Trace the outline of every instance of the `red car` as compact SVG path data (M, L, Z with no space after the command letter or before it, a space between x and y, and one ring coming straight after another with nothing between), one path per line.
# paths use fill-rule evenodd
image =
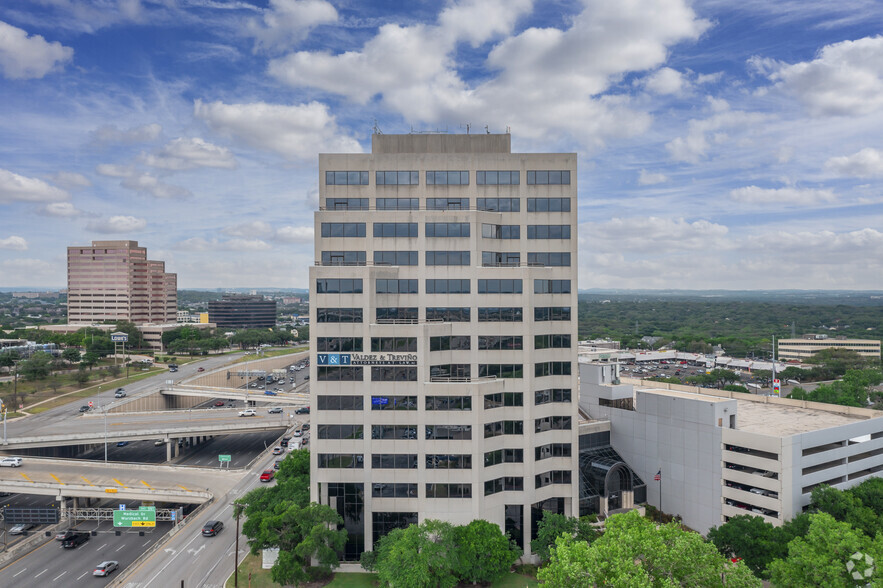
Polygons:
M219 407L223 407L225 404L225 402L221 401L216 401L214 404L214 406Z
M199 367L197 370L197 372L204 372L205 370L205 368L203 367Z
M260 481L263 482L269 482L273 479L275 474L274 470L270 469L268 469L263 472L260 476Z

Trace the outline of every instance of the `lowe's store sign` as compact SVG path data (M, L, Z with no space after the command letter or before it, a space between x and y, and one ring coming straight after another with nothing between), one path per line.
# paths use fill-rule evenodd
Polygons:
M361 353L344 353L340 354L332 353L317 353L317 364L321 366L372 365L417 365L417 354L386 353L371 353L367 354Z

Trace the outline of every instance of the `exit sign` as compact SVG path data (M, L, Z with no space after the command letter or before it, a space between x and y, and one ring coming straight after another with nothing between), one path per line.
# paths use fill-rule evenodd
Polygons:
M138 510L125 510L123 511L117 510L113 512L113 521L114 527L156 527L156 511L151 509L140 509Z

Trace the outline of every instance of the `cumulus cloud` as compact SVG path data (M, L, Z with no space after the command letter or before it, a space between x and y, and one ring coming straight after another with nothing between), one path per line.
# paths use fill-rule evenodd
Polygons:
M86 229L94 232L111 234L112 233L132 233L142 231L146 226L146 220L132 216L117 215L104 219L97 219L86 224Z
M187 170L202 167L231 169L236 167L237 163L232 153L227 149L207 142L200 138L177 138L167 144L158 152L151 154L142 154L140 159L146 165L160 169L174 171Z
M51 185L39 179L26 177L4 169L0 169L0 203L9 203L18 201L25 202L54 202L68 199L69 195L66 191Z
M639 185L652 185L667 182L669 177L662 173L654 173L641 169L639 173L638 182Z
M247 21L246 28L247 33L255 38L255 51L261 50L272 51L289 48L306 38L311 30L317 26L337 21L339 15L333 5L324 0L270 0L268 8L264 10L261 20L251 19Z
M275 240L287 243L313 243L314 239L314 230L312 226L283 226L275 233Z
M585 11L573 18L568 29L530 28L500 41L488 54L486 67L496 74L470 86L456 72L454 55L459 41L478 43L511 32L519 16L531 10L530 2L459 2L442 12L437 24L405 26L386 24L358 50L336 54L302 51L269 62L268 73L285 83L297 87L312 87L339 94L363 104L379 95L382 103L408 120L440 123L455 120L480 120L499 130L509 125L527 139L566 134L586 145L600 145L606 138L632 136L649 128L650 116L634 109L627 95L603 95L626 73L655 69L666 60L670 45L696 39L709 26L682 0L636 0L625 3L612 3L607 0L585 0ZM490 6L495 13L479 21ZM459 15L472 15L468 23Z
M774 82L776 87L797 96L814 116L836 115L855 116L867 114L883 108L883 35L855 40L839 42L823 47L812 61L787 64L757 57L750 60L750 64Z
M41 78L53 71L62 69L64 65L73 58L73 49L65 46L58 42L48 42L40 35L28 36L27 32L21 29L0 21L0 70L7 79L28 79Z
M130 165L106 164L98 164L96 167L96 173L102 176L120 178L128 178L133 176L136 172L134 167Z
M766 231L752 238L746 246L756 250L775 251L778 259L791 261L803 265L820 265L824 264L839 266L843 270L836 273L837 277L846 277L854 272L847 266L853 266L855 275L864 275L869 272L875 276L879 276L879 271L883 269L883 232L869 227L857 230L845 232L825 231L814 232L810 231L793 232L781 231Z
M839 175L864 178L883 176L883 152L873 148L865 148L854 154L847 156L832 157L826 161L825 168L830 171Z
M121 182L121 186L145 194L161 199L182 198L192 196L191 192L185 188L169 184L161 181L156 177L148 173L142 173L128 177Z
M664 66L646 78L644 85L647 90L653 93L662 95L669 94L678 94L687 87L688 83L680 72Z
M91 181L81 174L72 172L60 171L49 177L56 184L71 190L89 187L92 185Z
M23 251L28 249L27 241L22 237L14 235L6 238L0 238L0 249Z
M159 137L162 130L161 125L155 123L123 130L117 128L116 125L107 125L97 128L92 134L92 138L93 142L101 144L134 144L152 141Z
M697 251L732 248L732 244L728 238L729 229L725 226L704 220L690 222L682 218L670 219L655 217L637 217L633 218L616 218L600 223L584 223L580 225L580 236L592 244L592 248L602 251L616 250L651 253L661 251Z
M66 218L78 216L83 213L70 202L60 202L56 203L51 203L38 209L38 213L45 216L61 217Z
M223 228L222 232L227 235L235 237L251 237L257 235L272 235L274 231L269 223L262 221L253 221Z
M678 137L667 143L665 147L673 160L691 163L697 163L705 157L714 144L721 144L727 142L729 138L727 131L742 132L768 119L768 115L761 113L752 113L735 110L730 110L726 101L710 98L709 103L710 108L714 113L709 118L690 120L688 124L688 132L686 136Z
M318 152L361 152L361 147L355 139L345 135L338 127L335 119L326 105L318 102L290 106L264 103L230 104L220 102L204 103L197 99L194 108L195 116L203 120L215 131L237 139L254 148L275 152L290 160L313 162Z
M729 196L734 200L745 203L758 204L784 204L800 206L805 206L828 202L834 202L837 198L833 191L828 189L794 188L790 187L771 189L761 188L753 185L732 190Z

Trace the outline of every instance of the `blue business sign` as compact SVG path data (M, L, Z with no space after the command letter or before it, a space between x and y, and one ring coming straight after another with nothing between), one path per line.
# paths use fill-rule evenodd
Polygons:
M361 353L317 353L317 364L323 366L335 366L358 365L366 366L395 365L417 365L417 354L411 353L400 354L398 353L373 353L369 354Z
M387 405L389 401L388 397L383 397L373 396L372 399L372 405Z
M351 365L351 354L319 353L317 356L318 365L334 366L345 365Z

